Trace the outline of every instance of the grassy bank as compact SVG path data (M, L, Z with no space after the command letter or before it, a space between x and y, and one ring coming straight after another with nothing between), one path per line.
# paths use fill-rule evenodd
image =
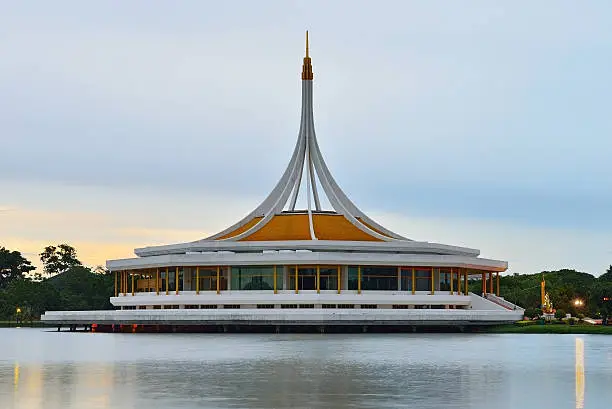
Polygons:
M14 321L6 321L0 320L0 328L4 328L25 327L31 327L40 328L49 326L40 321L27 321L25 322L17 323L13 320Z
M612 335L612 326L607 326L583 324L577 324L573 325L565 324L527 325L523 325L519 324L513 324L497 326L489 328L487 332L496 333L510 333L533 334L603 334Z

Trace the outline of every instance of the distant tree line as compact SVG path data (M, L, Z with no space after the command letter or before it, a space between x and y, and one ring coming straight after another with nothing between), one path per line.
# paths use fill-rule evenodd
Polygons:
M592 317L612 316L612 264L603 275L596 277L590 274L568 269L564 269L556 271L545 271L534 274L517 274L500 277L500 293L505 299L526 309L525 316L534 317L541 314L541 305L540 285L543 278L546 283L546 289L557 312L557 316L563 316L568 313L575 317L585 316ZM480 295L481 280L470 283L470 290ZM576 299L583 302L577 304Z
M61 244L57 246L46 246L40 256L43 267L43 272L37 271L33 265L20 252L0 247L0 320L13 320L17 318L23 321L37 320L46 310L89 310L112 309L109 299L113 295L114 285L114 280L107 270L100 266L93 269L85 266L78 260L76 250L67 244Z

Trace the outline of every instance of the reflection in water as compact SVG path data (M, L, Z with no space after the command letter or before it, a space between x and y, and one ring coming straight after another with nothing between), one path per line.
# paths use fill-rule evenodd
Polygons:
M129 334L62 334L31 331L4 332L0 332L0 409L93 409L244 408L339 409L416 407L426 409L451 408L499 409L561 407L585 408L585 389L584 356L592 351L604 354L612 348L612 337L541 336L466 334L339 335ZM589 409L601 407L598 403L612 401L612 375L605 360L589 360ZM575 351L575 366L568 358Z
M14 368L13 373L14 371L13 377L13 381L14 389L15 393L18 389L19 379L19 373L20 369L18 361L14 363Z
M575 385L576 405L576 409L580 409L584 408L584 392L585 386L584 363L584 343L582 338L576 338L575 343Z

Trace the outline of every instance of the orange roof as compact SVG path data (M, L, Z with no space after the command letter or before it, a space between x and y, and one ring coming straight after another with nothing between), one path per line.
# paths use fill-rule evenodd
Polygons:
M302 240L311 240L308 218L308 213L288 214L284 214L275 215L267 224L248 236L238 241L279 241ZM339 214L315 214L313 216L313 224L316 237L320 240L359 241L382 241L362 231L352 224L343 216ZM240 233L236 230L226 235L228 237L232 237ZM254 226L261 218L256 221L250 221L248 225ZM240 228L241 232L246 231L245 225Z
M220 240L230 238L238 235L246 231L252 227L260 221L263 217L259 216L252 219L248 222L232 231L222 236L217 238L217 240Z

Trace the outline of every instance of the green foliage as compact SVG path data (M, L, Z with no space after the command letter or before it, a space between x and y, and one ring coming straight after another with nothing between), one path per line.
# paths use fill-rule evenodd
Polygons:
M531 274L519 274L501 277L500 286L500 295L509 301L527 309L540 308L540 284L543 276L546 282L546 289L556 309L560 309L574 316L581 314L594 317L599 316L607 316L612 314L612 302L605 302L603 298L608 297L612 298L612 265L606 272L597 278L589 274L567 269ZM470 282L470 289L481 290L481 281ZM583 306L577 306L573 303L576 298L584 301Z
M10 251L3 247L0 247L0 289L4 288L14 280L24 278L26 274L35 269L35 267L31 265L30 261L26 259L17 251Z
M59 310L91 310L112 309L109 299L112 295L114 290L114 283L112 275L101 275L94 272L90 269L82 266L75 266L63 273L50 278L44 281L57 290L60 295L60 305Z
M530 307L526 309L524 315L525 316L529 318L533 318L537 317L541 315L541 310L538 311L538 309L531 307Z
M61 244L57 246L47 246L40 255L41 262L43 263L45 273L49 276L51 276L62 273L73 267L82 265L78 259L74 248L66 244Z
M25 278L23 273L12 276L10 280L3 280L6 284L0 287L0 320L15 320L18 316L23 321L37 320L47 310L95 310L112 309L109 299L112 295L114 290L114 278L103 269L92 270L83 266L76 258L76 253L72 247L63 244L57 248L50 246L45 249L46 260L51 262L53 271L62 271L49 278L38 281ZM24 259L27 263L22 263L22 271L30 271L34 268ZM0 254L11 254L19 252L2 251ZM18 315L17 308L21 310Z
M585 324L567 325L553 325L549 324L545 325L517 325L509 324L507 325L496 326L484 329L486 332L501 333L513 333L536 334L605 334L612 335L612 326L590 325Z
M561 320L561 319L565 318L566 314L565 310L561 309L557 309L555 313L555 317L557 320Z

